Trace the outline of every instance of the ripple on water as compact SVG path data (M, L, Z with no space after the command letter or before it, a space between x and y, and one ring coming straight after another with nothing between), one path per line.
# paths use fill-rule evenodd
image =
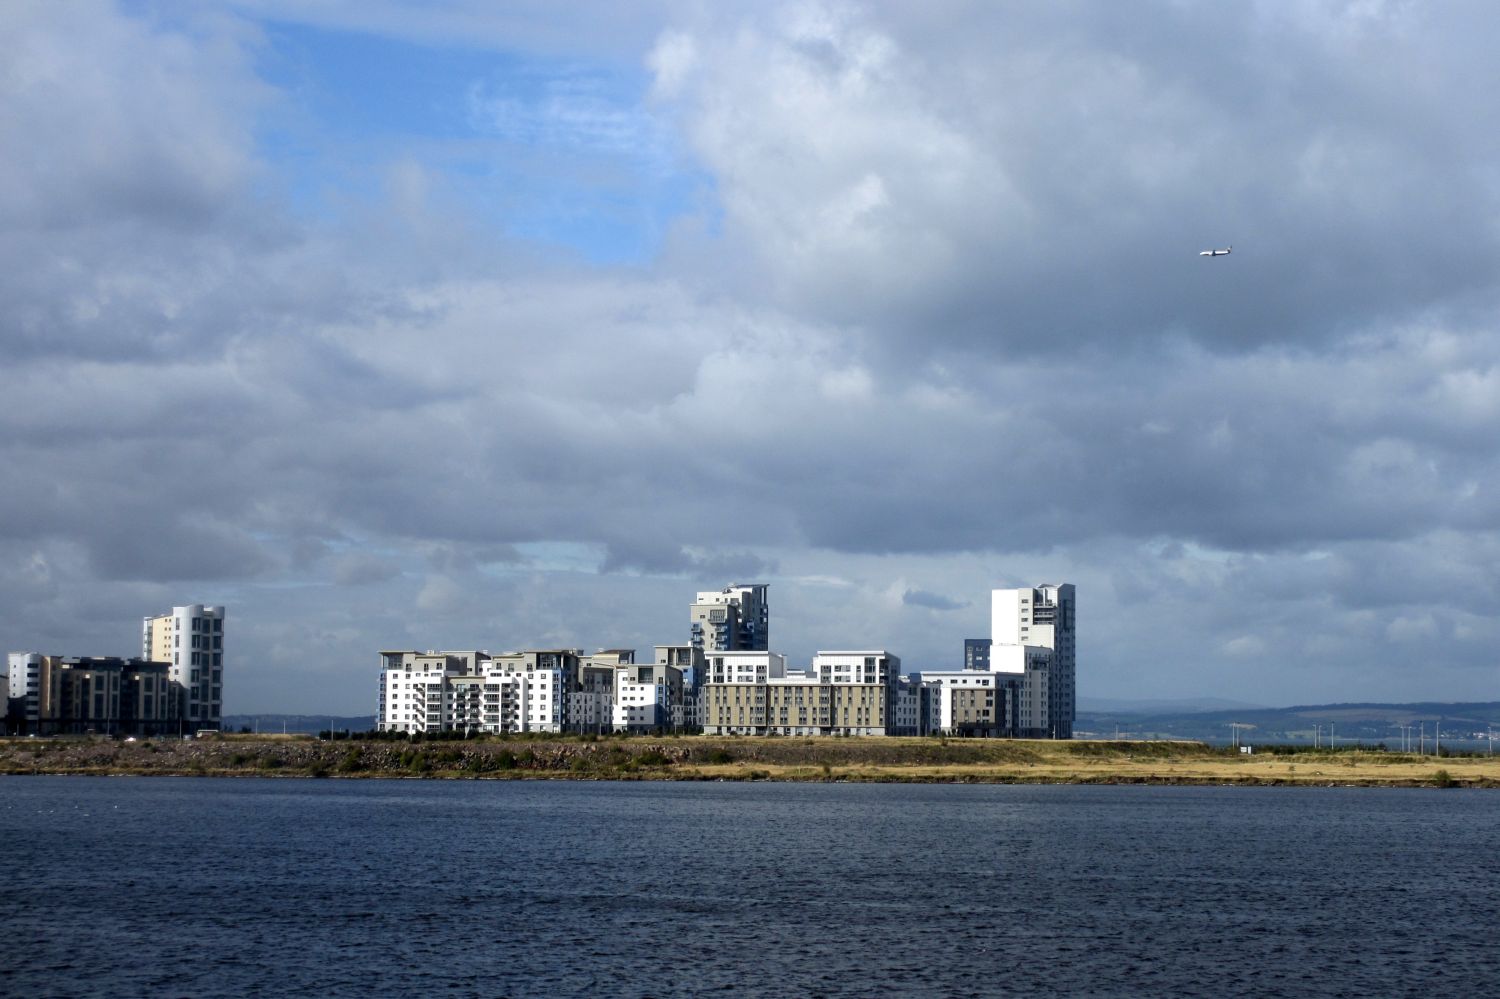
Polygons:
M1329 789L392 782L8 778L0 830L11 878L0 883L0 915L9 963L6 993L19 995L364 996L375 994L692 996L715 992L772 996L1241 994L1263 996L1483 994L1500 976L1488 915L1500 909L1500 862L1489 831L1500 827L1500 795L1417 790Z

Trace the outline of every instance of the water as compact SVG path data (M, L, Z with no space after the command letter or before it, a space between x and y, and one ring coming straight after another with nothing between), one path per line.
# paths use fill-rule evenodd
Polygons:
M1435 996L1488 994L1500 980L1500 794L1449 790L371 781L266 779L0 778L0 994L11 996L553 995L684 996L709 993L766 995Z

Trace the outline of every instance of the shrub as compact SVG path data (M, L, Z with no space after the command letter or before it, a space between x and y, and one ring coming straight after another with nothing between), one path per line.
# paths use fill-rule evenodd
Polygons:
M1457 782L1446 769L1438 769L1433 776L1433 782L1437 787L1446 788L1455 786Z
M707 753L705 758L707 763L714 764L726 764L734 762L734 755L727 750L722 748L715 748Z
M637 766L652 767L668 766L672 761L658 749L649 749L637 755L633 761Z

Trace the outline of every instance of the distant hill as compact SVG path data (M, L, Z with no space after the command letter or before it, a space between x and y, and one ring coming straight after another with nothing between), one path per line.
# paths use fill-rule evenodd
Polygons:
M303 733L314 734L331 729L337 731L364 732L372 730L375 725L374 715L343 716L285 714L260 714L256 715L224 715L222 721L223 731L236 732L247 729L253 732L270 733Z
M1266 705L1221 698L1208 697L1179 699L1118 699L1081 696L1078 700L1078 711L1083 712L1116 713L1175 713L1179 714L1198 713L1226 710L1265 709Z
M1326 744L1331 730L1339 745L1358 743L1401 745L1400 726L1411 726L1413 744L1420 725L1430 745L1435 727L1441 731L1445 746L1479 745L1491 728L1500 734L1500 701L1459 703L1366 703L1293 706L1284 708L1245 707L1204 711L1145 709L1107 710L1078 710L1074 735L1110 738L1118 731L1123 738L1181 738L1223 743L1231 739L1231 723L1241 726L1241 742L1310 743L1317 737Z

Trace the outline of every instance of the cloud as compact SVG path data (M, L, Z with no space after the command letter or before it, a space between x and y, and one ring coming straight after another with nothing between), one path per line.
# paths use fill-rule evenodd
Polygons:
M332 573L334 581L341 586L356 586L386 581L398 575L400 571L399 566L386 559L355 553L336 557L333 561Z
M1495 151L1493 136L1470 126L1475 89L1467 74L1493 81L1496 71L1466 40L1469 19L1453 8L1373 18L1350 6L1299 19L1266 5L1226 12L1158 3L1133 13L972 5L955 12L827 4L664 36L658 52L694 53L694 59L657 57L662 91L672 95L692 146L719 182L726 233L755 263L763 291L804 314L868 327L902 357L935 350L1046 353L1185 335L1217 351L1335 339L1346 333L1443 309L1463 316L1493 300L1492 275L1500 244L1485 221L1498 195L1483 166ZM1235 257L1206 264L1195 251L1229 242Z
M604 573L640 573L686 577L700 581L750 580L775 572L775 563L749 552L717 551L683 547L663 537L652 541L633 539L611 542L600 571Z
M0 12L14 57L0 80L1 204L0 429L0 624L13 646L77 653L131 651L139 615L189 600L232 605L242 707L273 709L313 647L326 647L326 674L308 697L368 708L372 649L382 646L628 645L683 640L685 607L696 589L752 579L773 585L773 640L797 658L834 645L886 645L914 666L956 663L960 638L985 633L989 588L1062 578L1080 585L1082 686L1100 695L1213 693L1257 700L1481 694L1493 678L1500 514L1496 456L1495 137L1486 120L1494 30L1462 6L1045 7L854 5L652 7L605 14L529 7L245 3L203 14L16 3ZM310 24L308 58L355 31L436 52L458 40L486 69L435 83L461 134L437 136L365 108L375 128L338 121L283 67L290 24ZM579 225L604 213L653 248L622 264ZM1202 262L1196 250L1229 241L1233 257ZM81 605L119 626L75 625Z
M917 606L942 611L958 610L970 605L968 601L955 600L935 593L918 589L907 589L902 596L902 602L909 606Z

